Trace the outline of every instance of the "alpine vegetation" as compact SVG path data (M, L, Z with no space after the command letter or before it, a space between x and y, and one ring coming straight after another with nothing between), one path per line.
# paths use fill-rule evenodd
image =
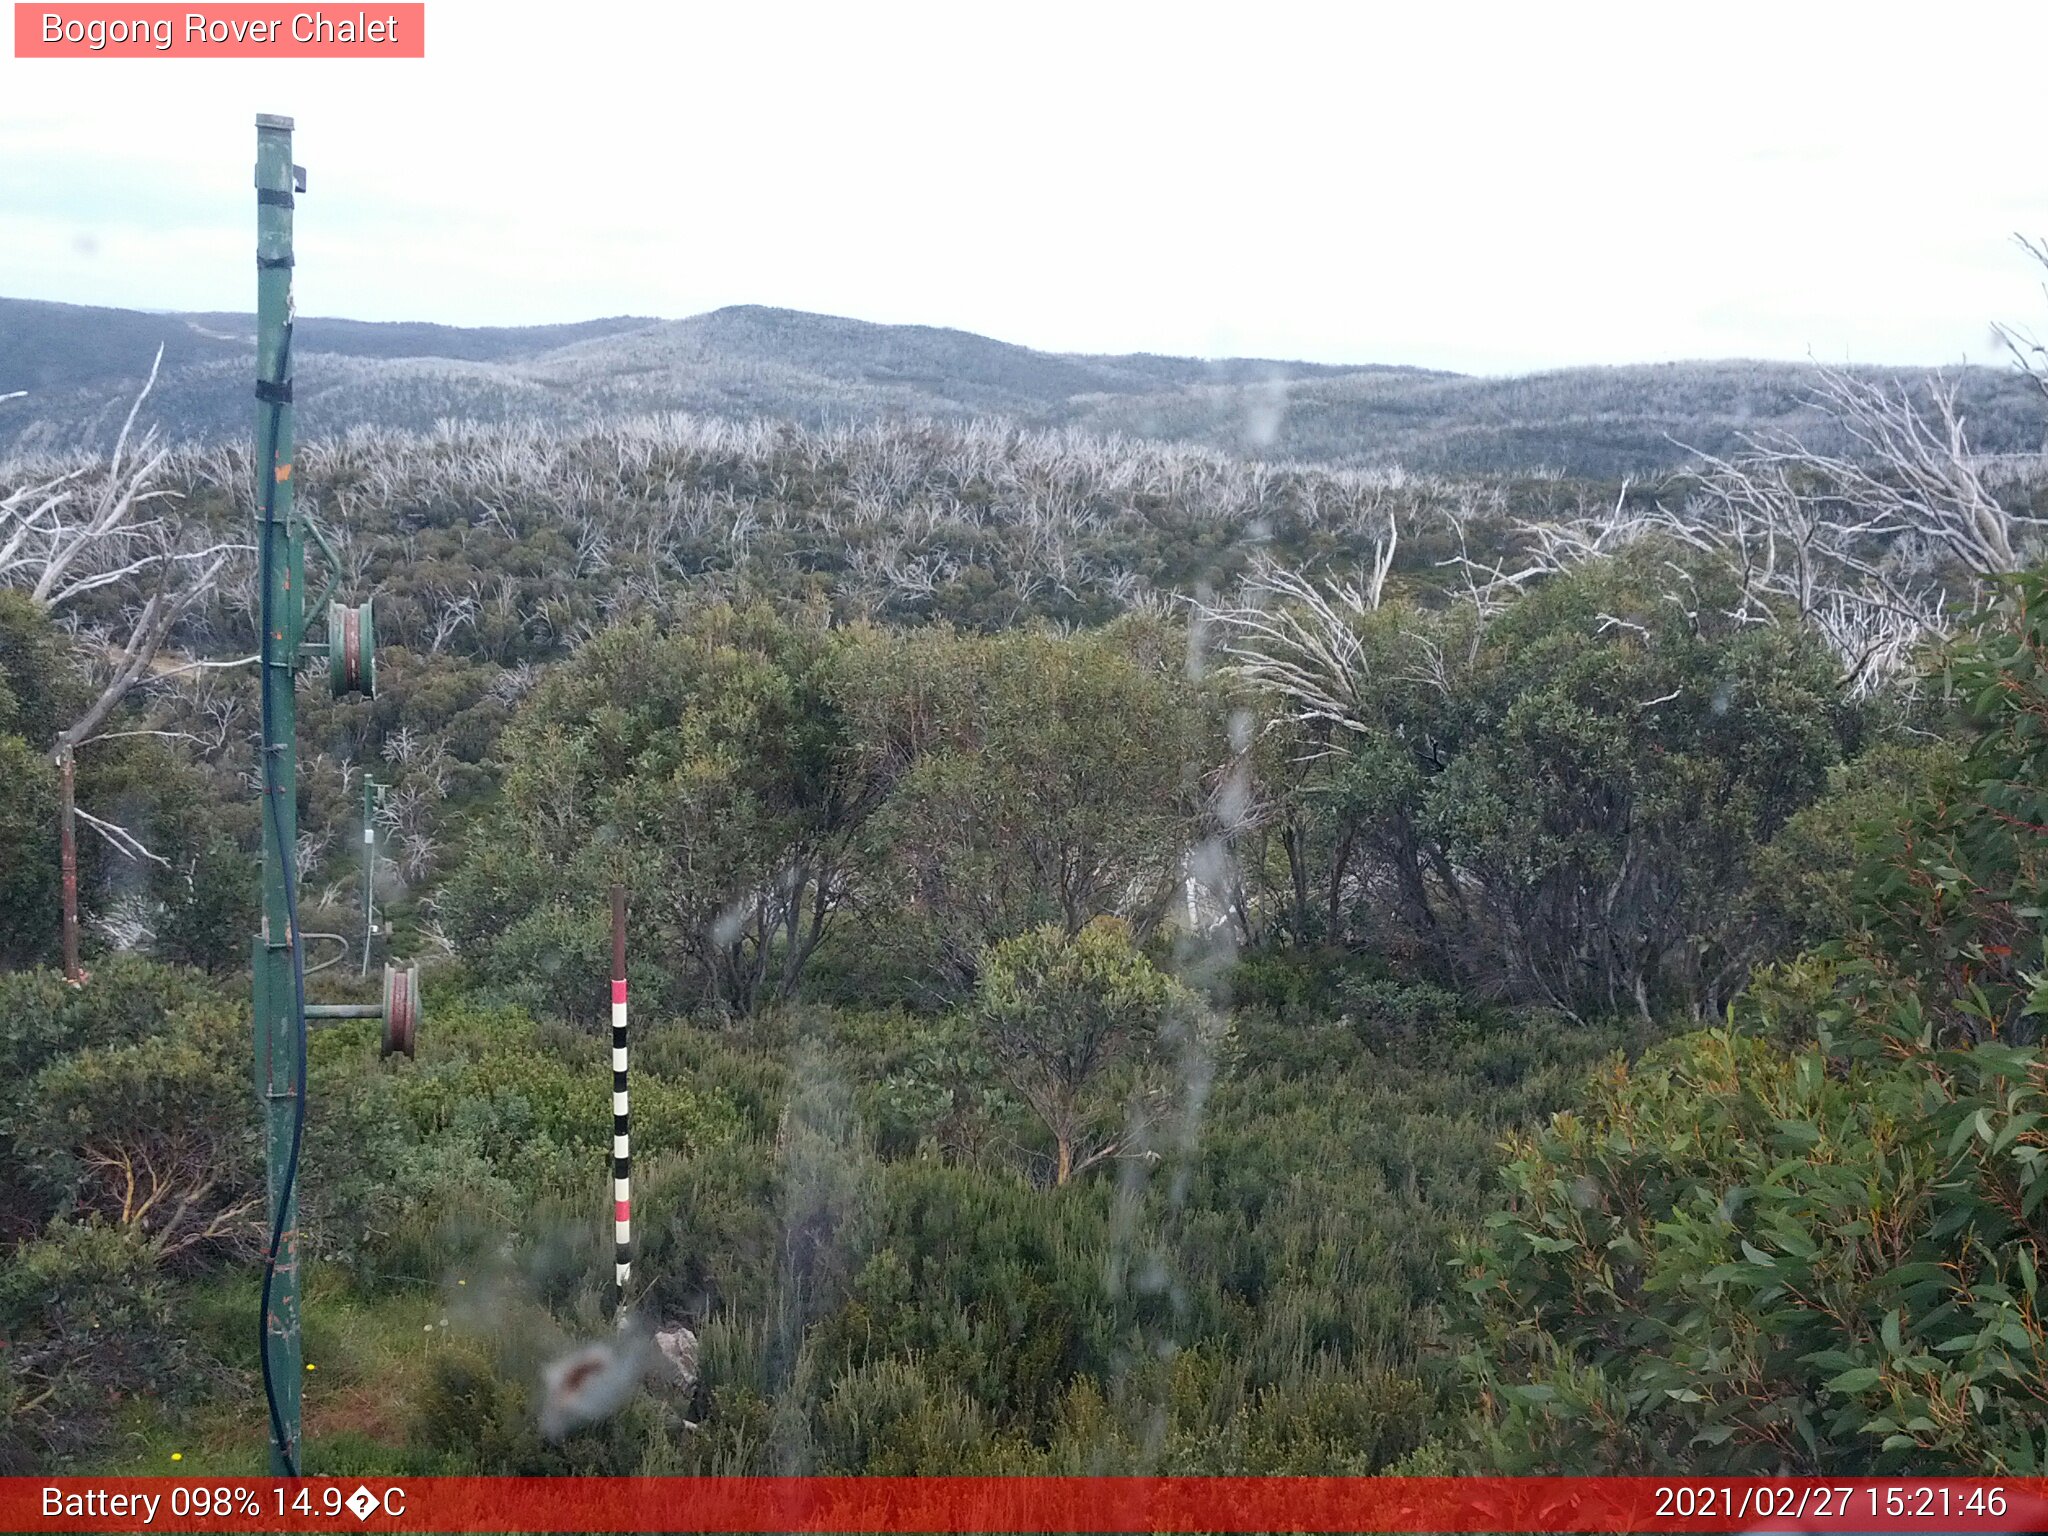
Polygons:
M2042 1098L2044 477L2033 453L1983 453L1964 381L1802 372L1800 409L1644 464L1319 463L1281 426L1257 457L1217 433L1084 431L1135 408L1136 388L1071 421L928 409L890 419L628 409L566 419L337 424L300 446L293 484L333 544L320 578L374 602L375 696L300 690L296 873L301 927L350 961L308 969L319 1002L368 1003L372 957L425 956L416 1049L377 1060L374 1022L340 1018L314 1035L300 1192L306 1276L305 1468L314 1473L2037 1472L2042 1441ZM0 1470L252 1472L265 1434L249 1316L263 1251L263 1167L244 1013L261 823L251 461L225 440L152 437L143 411L102 449L21 446L0 473L0 1160ZM626 1192L613 1007L631 985L631 1269L613 1248ZM1008 357L974 389L1054 391L1115 361ZM615 326L558 349L681 344ZM823 370L838 354L794 321L778 332ZM1366 384L1303 374L1288 397Z

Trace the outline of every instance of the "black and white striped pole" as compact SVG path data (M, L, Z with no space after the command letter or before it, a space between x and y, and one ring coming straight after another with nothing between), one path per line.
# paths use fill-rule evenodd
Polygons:
M622 883L611 886L612 977L611 982L614 1224L615 1234L615 1276L618 1320L623 1324L631 1265L630 1120L628 1088L628 992L626 976L625 888Z

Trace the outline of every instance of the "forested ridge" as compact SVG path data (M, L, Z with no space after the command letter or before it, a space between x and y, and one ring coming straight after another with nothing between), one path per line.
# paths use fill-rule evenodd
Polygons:
M1480 377L1373 361L1326 365L1276 359L1051 353L967 332L741 304L676 321L623 316L563 325L488 328L300 317L295 333L295 390L301 436L336 438L360 428L423 432L454 421L585 429L637 414L680 410L732 419L763 417L819 428L934 420L958 425L995 417L1025 426L1204 447L1254 458L1425 471L1615 477L1680 469L1694 451L1726 455L1747 433L1795 431L1816 447L1841 448L1832 416L1812 399L1810 365L1742 359L1556 369L1522 376ZM0 298L0 452L106 451L160 347L164 382L143 416L175 439L233 443L246 437L255 322L249 314L161 314ZM2011 368L1963 363L1945 370L1864 368L1865 378L1949 379L1960 392L1978 452L2034 454L2042 444L2035 389Z
M300 505L331 531L342 592L376 604L378 696L334 699L316 661L299 695L301 927L360 938L363 776L376 779L377 956L421 959L429 989L416 1060L378 1061L371 1022L315 1032L304 1175L309 1472L2038 1472L2048 1441L2037 1275L2044 1229L2042 754L2048 610L2037 461L1977 454L1959 387L1817 372L1803 384L1831 431L1803 442L1762 430L1646 477L1332 468L1131 437L943 418L838 426L669 414L559 426L358 427L301 446ZM160 444L137 423L111 453L18 453L0 478L0 1467L251 1472L265 1444L254 1337L264 1180L246 1011L258 827L248 454L218 443ZM607 887L626 884L634 1023L634 1310L695 1345L589 1423L547 1412L542 1366L611 1330ZM85 980L60 972L59 778L69 767L78 814ZM322 1000L367 996L355 950L309 983Z

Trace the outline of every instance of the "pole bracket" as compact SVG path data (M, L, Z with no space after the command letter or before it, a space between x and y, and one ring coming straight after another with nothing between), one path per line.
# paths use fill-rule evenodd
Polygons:
M317 613L328 603L339 585L342 573L342 561L318 520L306 515L301 520L328 565L328 579L318 593L306 606L307 613Z

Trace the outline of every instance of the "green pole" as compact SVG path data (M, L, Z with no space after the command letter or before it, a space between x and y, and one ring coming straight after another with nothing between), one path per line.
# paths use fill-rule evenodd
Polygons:
M262 1359L272 1475L296 1475L300 1470L300 1379L303 1368L300 1330L296 1174L303 1127L304 1056L303 957L297 946L292 860L296 844L295 684L304 619L304 535L293 515L291 369L293 199L299 177L292 163L292 119L257 116L258 265L257 412L255 471L263 631L260 637L264 814L262 925L252 954L256 1085L265 1111L269 1205L262 1326Z
M364 776L363 815L365 935L360 975L367 977L370 964L372 941L375 929L374 920L374 889L375 843L373 800L374 783L366 770Z

